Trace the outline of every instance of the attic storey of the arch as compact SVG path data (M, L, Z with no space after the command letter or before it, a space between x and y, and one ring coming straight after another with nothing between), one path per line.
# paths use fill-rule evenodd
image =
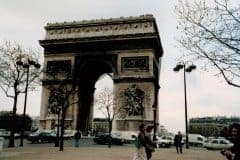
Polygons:
M46 73L50 73L54 72L55 76L63 76L67 72L73 73L69 81L66 81L70 87L73 81L78 92L71 94L70 102L77 102L70 105L67 110L65 127L68 129L79 129L83 131L89 130L92 126L93 112L94 86L100 75L107 73L112 73L113 77L115 103L118 108L121 108L121 113L115 119L113 129L121 131L137 130L139 124L143 122L149 124L154 124L154 117L158 124L158 117L154 115L154 110L158 114L157 98L159 86L159 72L160 60L163 53L159 35L155 19L152 15L144 15L144 16L121 18L109 19L91 20L75 22L54 23L45 25L46 35L45 40L40 40L40 45L44 48L44 52ZM46 129L54 129L57 122L57 116L48 111L48 98L50 95L49 87L53 86L57 86L61 80L53 80L46 74L44 75L40 119L41 128Z

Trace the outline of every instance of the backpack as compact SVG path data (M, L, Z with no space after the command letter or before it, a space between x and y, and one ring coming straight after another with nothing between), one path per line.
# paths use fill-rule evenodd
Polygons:
M133 140L133 144L134 144L136 148L140 148L141 146L141 145L140 141L138 137L135 137L134 142Z

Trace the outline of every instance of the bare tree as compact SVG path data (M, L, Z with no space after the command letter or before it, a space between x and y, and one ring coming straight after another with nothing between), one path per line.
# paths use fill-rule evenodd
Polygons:
M55 113L57 108L61 109L58 111L56 111L61 113L61 121L60 142L60 146L59 151L63 151L64 149L64 135L66 112L69 107L70 106L79 102L74 100L74 95L78 93L77 82L78 81L74 78L75 76L71 68L68 69L71 69L66 72L61 72L61 73L53 71L45 71L46 75L43 80L43 84L49 89L51 94L50 97L49 102L50 112ZM65 67L67 66L63 66L61 67Z
M96 95L95 100L95 105L97 106L98 110L102 112L102 113L105 117L107 120L108 124L108 128L109 140L108 147L111 148L111 137L112 127L113 121L116 115L121 111L115 104L113 93L109 88L104 88L103 90Z
M26 84L26 78L24 69L19 66L16 62L22 59L27 55L30 56L35 57L40 55L39 52L36 52L32 50L28 50L24 49L21 45L9 41L5 41L0 44L0 86L1 90L5 93L6 96L13 99L12 121L11 126L12 124L12 126L9 143L9 147L14 147L14 136L16 120L17 102L19 94L25 92L24 88ZM33 69L29 73L29 86L31 89L35 89L37 79L38 79L41 70Z
M178 37L178 41L181 47L184 48L184 53L182 58L186 58L192 60L199 60L204 63L203 68L207 70L217 69L216 75L221 75L229 85L236 87L240 87L240 11L240 5L234 4L229 0L214 0L210 1L204 0L191 1L185 0L179 0L177 5L175 9L178 20L178 24L177 28L180 32L181 35Z

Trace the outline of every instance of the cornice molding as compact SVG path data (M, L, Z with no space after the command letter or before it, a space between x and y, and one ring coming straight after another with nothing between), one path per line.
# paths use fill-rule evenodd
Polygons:
M118 24L125 23L130 23L143 21L147 21L152 20L154 19L153 15L149 14L145 14L147 15L134 16L126 17L113 18L105 19L97 19L87 20L77 21L67 22L47 23L47 25L45 27L46 30L51 29L55 29L65 27L65 28L78 27L82 27L97 26L101 24L102 25Z
M76 22L67 22L61 23L47 24L47 26L45 26L46 34L45 40L58 39L80 38L97 37L109 36L126 35L144 34L147 33L157 33L156 23L154 18L152 18L154 17L149 15L147 16L131 17L125 18L121 18L93 20L84 21Z

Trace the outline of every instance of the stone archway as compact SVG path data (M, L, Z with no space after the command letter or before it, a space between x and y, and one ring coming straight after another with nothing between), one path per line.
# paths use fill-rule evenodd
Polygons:
M159 85L159 68L163 52L155 20L152 15L144 15L144 16L120 18L74 22L55 23L45 26L46 32L46 36L44 40L40 40L40 45L44 48L45 64L45 68L54 68L60 72L66 70L66 64L75 72L75 77L78 81L78 87L79 91L78 95L73 95L74 99L78 99L79 103L69 107L66 118L69 124L68 129L80 129L84 131L91 127L94 86L99 76L105 73L113 73L114 90L117 106L125 108L126 112L116 118L114 124L114 130L137 130L137 126L142 122L156 125L158 122L158 110L157 101ZM47 112L47 100L49 92L43 83L42 101L41 108L40 123L42 128L47 129L51 128L52 121L55 121L56 117Z
M93 106L95 86L96 81L97 81L102 74L107 73L113 73L115 69L114 68L114 60L113 62L111 58L115 56L104 56L95 55L91 56L77 57L77 60L76 65L78 69L78 73L77 77L82 77L80 78L79 87L79 104L78 111L77 128L83 131L87 131L91 129L92 128L93 110Z

